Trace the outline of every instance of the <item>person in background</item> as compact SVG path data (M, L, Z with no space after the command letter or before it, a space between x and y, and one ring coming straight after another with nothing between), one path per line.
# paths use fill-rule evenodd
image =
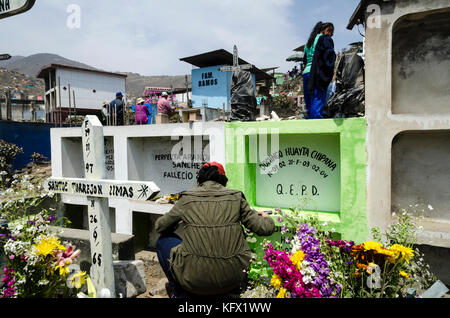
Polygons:
M252 209L247 202L242 192L226 188L227 180L223 166L215 161L203 165L198 174L197 183L198 187L182 193L179 200L169 212L158 219L155 225L156 231L161 234L156 245L158 259L167 277L169 282L166 286L170 297L195 298L199 296L212 296L219 297L231 293L238 293L246 277L245 269L249 268L251 257L251 252L248 246L242 225L260 236L269 236L275 231L275 225L273 220L266 212L258 212Z
M101 121L102 125L106 126L108 123L108 118L109 114L108 110L109 106L110 103L108 101L104 101L101 112Z
M303 82L306 108L308 115L308 119L319 119L324 117L322 112L326 102L327 92L328 87L333 77L336 58L332 37L334 33L334 27L332 23L326 23L318 22L311 33L307 43L305 47L303 64L305 67L303 71Z
M117 92L119 93L116 93L116 99L110 102L110 110L111 112L110 117L111 121L111 125L123 126L124 124L124 107L123 96L121 92Z
M162 92L161 98L158 100L157 105L157 112L160 113L165 114L169 116L169 120L175 113L175 107L171 106L168 100L168 96L167 92Z
M139 98L138 100L137 98L135 109L135 123L138 125L147 124L148 122L148 117L150 114L148 107L144 104L145 100L143 98Z

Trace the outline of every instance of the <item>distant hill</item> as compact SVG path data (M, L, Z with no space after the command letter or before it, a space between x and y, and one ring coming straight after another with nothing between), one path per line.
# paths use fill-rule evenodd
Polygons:
M84 68L100 70L99 69L89 65L65 58L55 54L43 53L26 56L13 56L10 60L4 61L0 61L0 68L19 73L24 74L32 78L35 78L40 69L44 66L50 64L60 64ZM173 88L185 88L185 75L175 76L168 76L164 75L156 76L141 76L140 74L127 72L119 72L122 73L127 74L127 94L131 97L137 97L141 96L146 86L169 87L173 86ZM189 74L188 79L189 87L191 87L191 77ZM0 87L2 84L1 79L0 81ZM12 86L10 82L8 86ZM39 95L43 95L44 91Z
M53 63L85 68L92 69L97 69L89 65L78 62L62 57L58 55L46 53L39 53L27 57L19 56L13 56L10 60L4 61L0 61L0 66L8 70L13 71L34 77L35 77L41 68L46 65Z

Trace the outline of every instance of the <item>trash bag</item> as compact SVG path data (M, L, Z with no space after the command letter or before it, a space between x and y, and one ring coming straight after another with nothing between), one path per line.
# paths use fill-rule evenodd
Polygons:
M356 53L344 55L339 62L336 73L336 89L335 93L328 101L325 107L325 110L330 118L337 118L360 117L365 115L365 94L364 71L364 60Z
M257 103L253 81L252 77L250 72L242 70L234 70L233 72L231 84L231 94L230 98L231 110L230 121L254 121L256 117L257 109Z

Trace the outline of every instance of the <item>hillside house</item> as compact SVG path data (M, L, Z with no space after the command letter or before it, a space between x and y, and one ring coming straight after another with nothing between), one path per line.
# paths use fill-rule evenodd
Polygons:
M56 64L51 64L43 67L39 72L37 76L45 81L45 100L46 120L47 122L60 124L64 122L69 115L73 115L84 116L89 114L100 115L104 101L112 101L115 97L116 92L121 92L126 100L126 81L127 75L118 73L113 73L94 69L90 69Z

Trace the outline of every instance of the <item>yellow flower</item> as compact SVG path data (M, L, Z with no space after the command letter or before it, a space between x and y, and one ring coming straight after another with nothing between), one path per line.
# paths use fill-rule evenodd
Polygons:
M280 277L276 274L274 274L271 279L271 285L276 288L280 288L282 286L282 282Z
M280 290L277 296L275 297L278 298L285 298L286 296L286 290L284 288L280 288Z
M301 264L305 256L304 252L300 250L296 252L290 259L291 260L293 265L295 266L297 270L300 270L301 268Z
M79 271L70 277L70 281L71 285L72 286L78 289L79 289L85 284L87 277L86 272L84 271Z
M70 272L69 266L59 266L59 265L55 267L55 270L58 270L59 269L60 276L65 276L69 274Z
M378 265L372 262L370 262L367 267L366 270L367 274L372 274L373 271L376 266L378 266Z
M410 277L409 276L408 273L405 272L401 270L399 272L400 275L406 278Z
M64 246L60 244L60 242L57 238L51 237L42 237L42 238L39 243L34 246L35 248L36 253L38 256L42 256L44 257L59 249L61 250L65 250Z
M408 264L410 259L411 258L415 255L414 254L413 250L402 245L396 244L395 244L391 246L390 249L394 254L396 259L405 260Z
M382 244L377 242L370 241L366 241L368 242L363 243L363 246L365 251L369 250L373 250L378 252L379 251L382 249Z

